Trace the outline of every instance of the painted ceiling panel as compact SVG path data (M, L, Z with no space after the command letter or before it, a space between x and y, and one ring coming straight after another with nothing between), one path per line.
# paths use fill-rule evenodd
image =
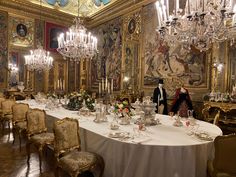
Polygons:
M26 0L28 1L35 4L40 4L40 1L42 1L42 6L45 7L53 9L56 9L63 12L77 16L78 14L78 3L79 5L79 11L80 15L86 16L90 16L107 6L111 5L113 3L118 0L76 0Z

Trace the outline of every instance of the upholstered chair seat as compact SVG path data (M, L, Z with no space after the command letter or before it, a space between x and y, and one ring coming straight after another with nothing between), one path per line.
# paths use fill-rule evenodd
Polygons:
M99 176L102 177L104 169L104 162L102 157L95 153L89 152L80 151L79 125L78 120L75 119L65 118L54 123L54 133L55 137L54 148L55 156L57 160L57 167L55 176L58 176L59 169L63 169L66 172L72 177L76 177L80 174L86 171L95 172L99 167Z
M7 113L4 115L4 119L7 120L12 120L13 115L11 113Z
M7 99L9 100L2 101L1 104L2 111L1 113L1 117L0 117L3 129L4 132L4 126L5 122L8 122L9 133L10 131L10 124L13 116L12 115L12 108L15 103L15 101L13 100Z
M76 171L79 169L81 172L89 170L91 166L95 166L97 162L97 158L95 157L98 155L89 152L75 151L74 151L69 154L61 158L58 163L58 166L65 169L65 171L75 172Z
M211 177L236 177L236 134L232 135L218 136L214 141L215 153L215 157L213 160L209 160L208 163L207 170L208 168L208 175Z
M32 143L38 145L44 144L46 141L46 144L52 144L54 140L54 135L51 133L44 132L46 133L42 133L31 136L31 138L30 138Z
M30 145L33 144L35 145L38 150L39 154L39 160L40 172L41 170L41 162L43 149L48 145L49 145L53 144L54 138L54 134L52 133L47 133L46 122L46 114L44 110L36 109L29 109L29 110L26 117L27 119L27 133L28 139L26 147L27 148L28 158L28 162L30 158Z
M15 125L16 130L17 129L26 130L27 126L27 122L25 121L21 122L17 122Z

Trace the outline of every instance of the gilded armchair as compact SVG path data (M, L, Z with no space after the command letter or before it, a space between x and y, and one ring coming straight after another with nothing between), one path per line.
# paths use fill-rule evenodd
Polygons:
M22 103L18 103L12 106L14 107L12 108L13 112L12 123L13 127L12 131L13 133L13 145L15 141L15 138L17 133L19 137L20 149L21 151L21 136L22 132L26 130L27 127L26 126L27 122L26 124L26 116L27 112L29 109L29 105L27 104Z
M104 169L104 162L102 157L94 153L90 152L88 152L80 151L80 143L79 128L79 124L77 120L69 118L65 118L61 120L54 123L54 132L55 138L54 147L54 151L57 162L57 167L55 172L55 176L59 176L59 169L63 169L66 172L72 177L76 177L81 173L86 171L90 171L94 173L96 172L96 168L99 167L99 176L102 177Z
M13 100L8 99L4 101L2 101L1 106L2 110L0 120L1 118L2 130L4 133L5 123L6 122L8 122L9 133L10 131L10 123L12 119L13 115L12 114L12 108L15 103L15 101Z
M218 136L214 141L215 153L215 157L213 160L209 160L208 163L208 175L211 177L236 177L236 134L231 134L233 135Z
M30 155L30 145L33 144L37 147L39 154L39 160L40 172L41 170L41 165L43 149L48 145L53 144L54 138L54 134L52 133L48 133L47 131L45 119L46 118L46 114L44 110L36 109L29 109L29 112L28 110L26 118L27 122L27 131L26 129L28 140L26 146L26 148L28 156L28 161L29 163Z

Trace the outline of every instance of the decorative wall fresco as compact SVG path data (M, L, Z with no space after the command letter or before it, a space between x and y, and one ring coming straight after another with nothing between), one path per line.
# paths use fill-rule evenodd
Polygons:
M154 4L150 4L150 5L144 8L144 18L143 22L144 36L143 40L144 50L144 86L156 86L157 84L158 78L163 78L167 80L174 78L179 78L179 82L181 82L189 87L207 88L207 70L206 66L207 58L207 54L203 52L203 53L193 48L189 51L185 46L179 45L168 47L166 43L161 40L156 32L157 24L157 19L156 10Z
M121 73L122 45L122 38L121 33L122 35L121 23L122 25L121 19L118 18L107 23L99 26L94 29L93 28L93 33L98 39L98 48L99 52L97 56L92 60L94 60L92 64L92 84L103 77L108 77L113 79L114 90L120 90Z
M7 62L8 44L7 45L8 33L7 29L8 21L8 17L7 12L0 11L0 88L6 88L7 72L8 74L7 67Z
M12 45L25 47L29 47L33 46L34 42L34 20L32 19L27 19L16 17L9 17L9 24L10 40L10 44Z
M69 14L76 15L77 17L78 13L78 1L79 3L79 10L80 14L91 15L92 15L105 7L113 3L118 0L79 0L81 1L75 0L42 0L42 6L45 7L53 8ZM27 0L29 1L35 4L41 5L40 4L40 0Z

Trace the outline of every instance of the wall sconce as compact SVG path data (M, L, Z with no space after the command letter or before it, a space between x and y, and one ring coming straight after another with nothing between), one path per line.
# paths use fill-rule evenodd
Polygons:
M123 80L125 82L127 82L131 79L129 77L125 76Z
M14 72L15 73L19 71L19 69L16 64L9 63L8 66L8 68L10 72Z
M224 65L223 63L213 63L213 67L217 69L217 72L221 73L223 69Z

